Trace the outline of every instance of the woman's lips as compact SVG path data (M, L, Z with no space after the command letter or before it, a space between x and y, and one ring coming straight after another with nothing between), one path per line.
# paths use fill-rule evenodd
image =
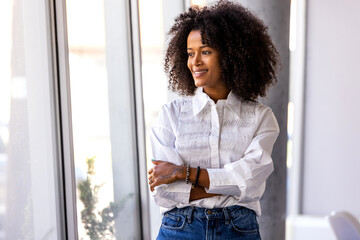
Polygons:
M193 72L193 76L196 77L200 77L204 75L208 70L204 69L206 70L194 70Z

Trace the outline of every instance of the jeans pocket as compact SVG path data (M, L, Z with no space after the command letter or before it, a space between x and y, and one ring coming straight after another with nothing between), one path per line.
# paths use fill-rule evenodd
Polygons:
M169 213L165 213L163 217L161 227L165 229L174 230L182 230L185 226L185 216L179 214L168 212Z
M234 230L243 234L258 234L259 232L259 227L256 219L256 215L253 211L249 210L250 211L243 211L243 212L232 219L231 220L231 225Z

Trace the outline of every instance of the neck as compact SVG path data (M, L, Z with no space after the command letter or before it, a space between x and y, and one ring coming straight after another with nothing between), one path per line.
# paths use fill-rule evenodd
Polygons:
M230 90L226 87L220 89L219 88L215 89L211 88L204 88L204 92L216 103L219 100L223 99L227 99L227 97L230 92Z

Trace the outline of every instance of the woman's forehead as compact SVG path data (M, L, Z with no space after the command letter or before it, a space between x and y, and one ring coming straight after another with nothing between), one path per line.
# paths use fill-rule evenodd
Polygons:
M187 39L187 43L188 45L191 44L202 45L207 46L206 37L205 39L203 32L202 34L200 30L192 30L189 34Z

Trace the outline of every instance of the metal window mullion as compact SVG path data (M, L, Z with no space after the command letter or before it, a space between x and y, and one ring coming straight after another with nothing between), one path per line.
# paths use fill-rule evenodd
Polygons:
M52 78L53 80L52 88L53 100L53 110L55 121L55 131L56 141L55 139L56 148L55 170L56 184L56 199L58 208L57 211L57 216L59 220L58 225L59 230L57 235L58 239L66 239L66 209L65 205L64 192L64 181L62 155L63 157L62 150L61 129L60 125L61 121L59 92L59 84L57 60L57 42L56 38L57 34L56 32L55 9L54 2L49 0L48 4L47 9L49 13L49 21L51 49L53 74Z
M140 199L139 200L141 212L140 212L142 235L142 239L150 239L151 234L150 225L150 213L149 209L150 207L149 202L147 180L146 150L145 135L146 135L145 130L144 109L143 96L141 72L141 56L140 35L139 12L138 0L130 0L130 13L131 33L132 55L133 79L135 111L136 127L136 131L138 170Z
M78 239L76 197L76 182L74 164L73 136L72 129L71 100L69 65L69 56L68 45L67 28L66 5L65 0L54 0L54 9L56 53L57 78L59 115L59 136L61 144L61 156L63 172L63 184L65 215L65 223L66 239L74 240Z

